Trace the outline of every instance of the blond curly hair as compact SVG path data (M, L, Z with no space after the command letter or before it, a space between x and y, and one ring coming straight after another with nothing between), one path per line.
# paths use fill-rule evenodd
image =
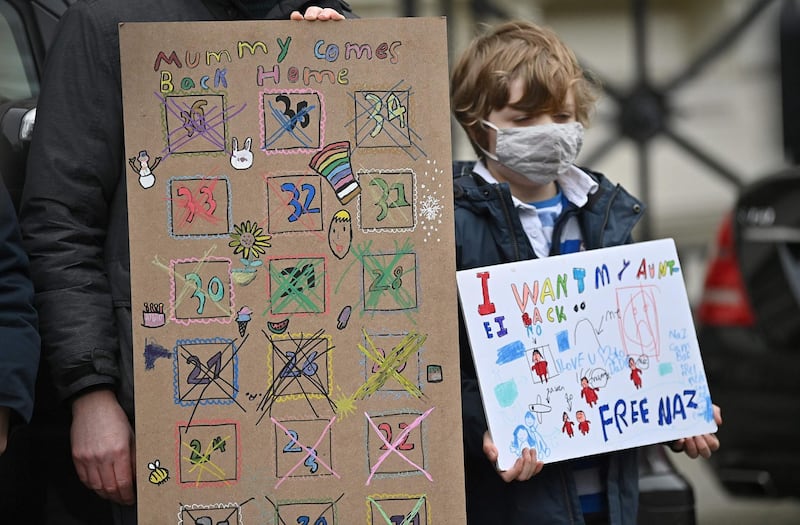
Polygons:
M598 95L598 84L585 73L574 54L551 29L526 21L518 20L503 23L474 38L461 55L452 72L450 88L453 115L467 133L478 156L484 156L480 148L488 149L486 131L480 123L494 110L499 110L508 104L511 83L517 79L523 80L523 97L511 107L533 115L560 111L571 88L574 99L576 120L587 126Z

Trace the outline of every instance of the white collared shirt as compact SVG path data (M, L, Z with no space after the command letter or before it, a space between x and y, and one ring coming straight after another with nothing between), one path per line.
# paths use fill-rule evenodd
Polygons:
M546 257L550 254L553 230L556 220L563 210L563 202L562 195L568 201L580 207L586 204L590 195L599 189L598 183L586 173L574 165L557 180L559 189L558 198L551 199L538 203L525 203L512 194L512 200L518 212L524 230L537 257ZM561 254L584 250L580 229L576 219L572 218L568 222L564 229L560 240L562 247ZM495 184L499 183L489 171L483 162L479 160L473 168L473 172L480 176L486 183Z

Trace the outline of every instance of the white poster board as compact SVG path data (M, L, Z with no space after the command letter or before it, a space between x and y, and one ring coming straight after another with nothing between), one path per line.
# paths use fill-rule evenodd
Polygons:
M672 239L666 239L553 257L459 271L457 277L461 303L491 434L499 450L498 468L510 469L523 448L532 446L546 463L714 432L713 409L676 248Z

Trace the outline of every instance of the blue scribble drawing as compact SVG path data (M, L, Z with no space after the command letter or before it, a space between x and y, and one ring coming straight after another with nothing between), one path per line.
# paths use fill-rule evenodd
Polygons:
M706 422L710 422L714 421L714 413L712 401L709 393L707 389L702 387L698 389L698 393L702 395L703 401L705 405L705 410L702 411L703 418Z
M504 408L512 406L518 396L518 390L515 382L513 380L496 385L494 389L495 396L499 405Z
M154 341L150 340L147 340L145 346L144 352L143 354L145 358L145 370L152 370L155 365L155 361L159 358L169 358L173 354L165 348Z
M564 352L570 349L569 336L568 331L564 330L556 334L556 339L559 352Z
M524 345L521 341L517 340L502 347L497 350L497 358L496 365L503 365L524 357L526 353L526 349Z

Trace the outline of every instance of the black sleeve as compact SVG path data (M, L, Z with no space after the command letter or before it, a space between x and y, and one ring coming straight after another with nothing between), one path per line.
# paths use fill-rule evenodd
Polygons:
M23 250L15 211L7 191L0 178L0 406L8 407L25 420L29 422L33 409L34 386L40 357L40 340L37 328L37 315L33 305L33 286L29 278L28 258Z
M55 387L61 399L67 399L84 390L102 385L115 386L119 376L119 345L109 281L104 260L111 202L120 180L123 161L121 92L116 22L107 14L95 12L89 2L77 2L62 18L58 34L49 52L29 157L21 210L21 226L36 290L36 305L39 312L44 358L48 361Z
M313 6L325 8L332 8L341 13L347 18L358 18L352 11L351 6L344 0L275 0L272 7L262 19L269 20L287 20L293 11L304 13L307 8ZM201 0L214 18L221 20L251 19L255 17L247 9L246 3L241 0Z

